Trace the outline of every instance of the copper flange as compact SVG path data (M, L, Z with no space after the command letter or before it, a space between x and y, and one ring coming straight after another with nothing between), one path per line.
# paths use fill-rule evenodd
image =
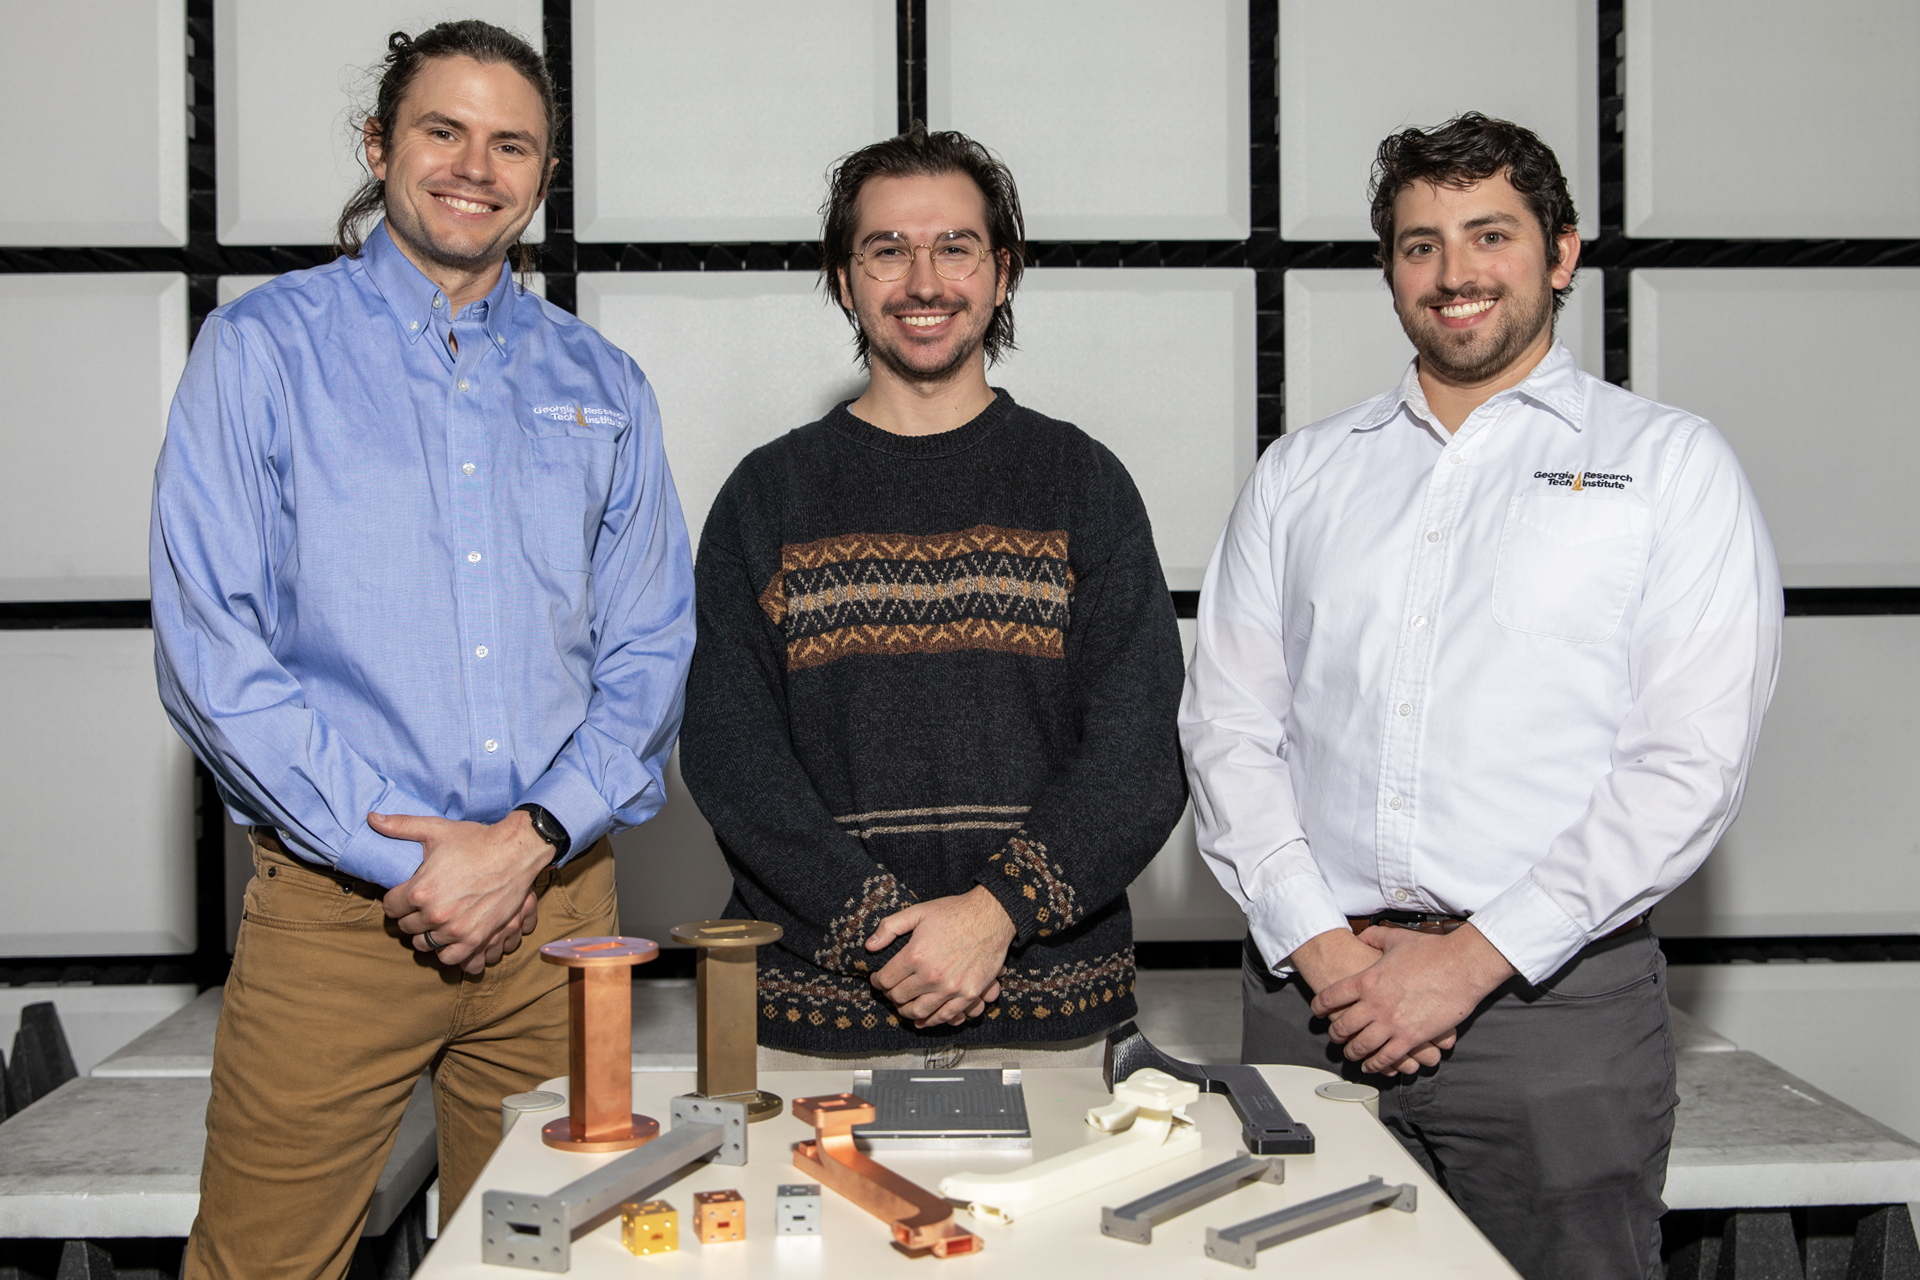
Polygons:
M697 949L697 1072L695 1092L704 1097L737 1100L746 1104L750 1121L764 1120L781 1113L782 1099L757 1087L757 948L783 937L781 926L754 920L707 920L676 926L670 933L675 940Z
M550 943L539 949L543 961L568 968L569 1021L569 1115L542 1126L542 1139L550 1147L584 1153L618 1151L640 1146L658 1136L659 1124L653 1118L631 1112L631 968L657 958L658 946L650 940L630 937L589 937Z
M985 1241L953 1222L953 1205L941 1196L906 1179L857 1150L851 1128L874 1121L875 1106L857 1095L846 1093L794 1099L793 1116L815 1128L815 1139L794 1144L794 1166L889 1224L896 1249L915 1257L929 1253L942 1258L981 1252Z

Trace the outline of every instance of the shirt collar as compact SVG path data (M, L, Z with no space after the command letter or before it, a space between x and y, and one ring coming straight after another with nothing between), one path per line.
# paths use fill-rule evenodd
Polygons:
M1583 428L1585 398L1580 382L1580 372L1569 350L1556 339L1547 354L1522 382L1491 397L1488 403L1494 403L1517 397L1524 397L1555 413L1577 431ZM1396 390L1386 397L1355 426L1354 430L1368 430L1382 425L1405 408L1419 418L1430 418L1431 414L1418 375L1418 361L1411 360Z
M448 302L440 289L393 242L384 219L367 238L361 255L367 273L399 321L403 335L411 344L434 329L436 319L444 325L450 318ZM503 262L499 279L486 298L485 316L481 321L493 345L504 352L508 338L513 305L518 291L511 269ZM470 305L462 315L471 315L475 311Z

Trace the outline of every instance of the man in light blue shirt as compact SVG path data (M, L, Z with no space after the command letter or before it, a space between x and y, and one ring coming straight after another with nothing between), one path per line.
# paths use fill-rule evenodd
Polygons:
M662 771L678 728L692 637L690 548L664 456L655 397L635 363L587 326L519 286L505 260L542 199L553 168L554 98L542 59L517 36L469 21L395 39L365 141L373 180L342 217L342 257L325 267L286 275L215 311L201 331L175 400L157 475L150 558L160 691L175 725L215 775L233 818L253 828L256 864L216 1045L201 1211L189 1247L186 1275L341 1275L414 1079L432 1069L439 1117L443 1220L452 1213L497 1140L499 1099L567 1071L565 971L537 961L538 942L617 931L608 833L647 821L662 804ZM385 215L362 244L357 228L367 213Z

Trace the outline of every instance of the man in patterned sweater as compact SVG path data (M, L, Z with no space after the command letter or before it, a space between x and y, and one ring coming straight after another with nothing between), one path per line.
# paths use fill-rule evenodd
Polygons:
M823 231L823 284L851 321L870 382L862 396L747 456L722 490L706 521L696 566L698 633L681 744L684 779L725 849L736 883L726 914L778 922L786 937L761 957L759 1042L763 1067L817 1065L822 1054L885 1065L954 1066L972 1049L1059 1065L1098 1061L1105 1031L1134 1014L1132 932L1125 889L1163 844L1185 804L1175 720L1183 673L1177 628L1143 503L1119 460L1079 429L1028 410L986 383L986 362L1012 345L1011 297L1023 269L1023 226L1012 175L976 142L919 128L846 157L834 171Z

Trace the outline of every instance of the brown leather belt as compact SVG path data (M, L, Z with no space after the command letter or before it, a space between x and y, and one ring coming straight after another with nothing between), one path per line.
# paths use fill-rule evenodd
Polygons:
M1375 925L1403 928L1430 934L1448 934L1468 922L1467 917L1393 910L1384 910L1371 916L1347 917L1348 924L1356 935ZM1595 942L1609 940L1634 930L1647 922L1647 914L1643 913L1599 938Z

